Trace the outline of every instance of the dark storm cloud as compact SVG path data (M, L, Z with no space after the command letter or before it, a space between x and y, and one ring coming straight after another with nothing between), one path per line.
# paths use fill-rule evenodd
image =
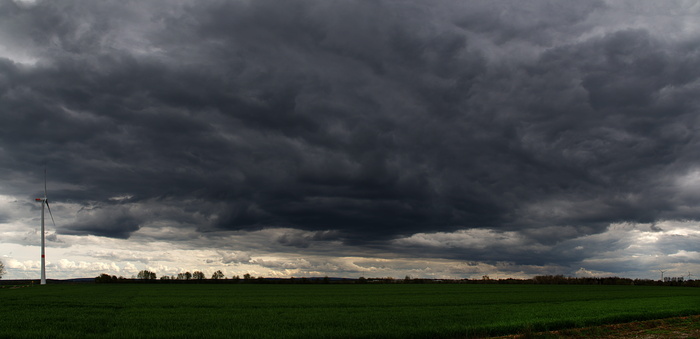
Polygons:
M319 231L310 233L295 231L289 231L283 233L276 238L276 242L282 245L286 246L290 246L302 248L308 248L312 242L318 241L331 240L337 239L339 235L336 231Z
M131 233L139 229L141 221L132 215L125 209L105 209L97 207L89 210L81 210L78 214L77 221L61 229L64 234L81 235L86 235L91 234L101 236L106 236L118 238L128 238Z
M213 1L157 4L93 2L41 2L25 8L8 1L0 1L0 29L13 33L12 42L39 60L31 66L0 57L0 148L4 172L32 169L38 178L43 165L50 167L55 180L81 187L56 191L52 197L88 205L98 202L104 211L77 217L75 223L59 227L59 232L124 237L157 218L195 226L201 231L287 227L312 231L334 230L330 234L349 243L365 244L417 233L479 228L528 233L543 244L604 230L612 221L652 222L661 218L699 218L699 209L677 209L698 199L677 193L674 180L697 167L697 121L698 41L668 41L646 29L625 29L590 35L589 15L606 8L599 2L561 6L543 2L492 2L284 1ZM317 238L290 234L277 239L280 244L305 248ZM181 208L179 215L126 208L124 204ZM567 232L535 235L537 228L567 225ZM128 201L112 199L129 195Z

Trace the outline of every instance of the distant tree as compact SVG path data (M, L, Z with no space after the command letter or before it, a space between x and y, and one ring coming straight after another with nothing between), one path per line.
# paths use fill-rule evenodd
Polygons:
M95 281L97 283L108 283L112 281L111 276L108 274L102 273L104 274L100 274L97 278L96 276Z
M95 278L95 283L117 283L121 279L123 280L123 278L118 278L114 275L111 276L108 274L104 273Z
M155 280L156 278L156 273L148 271L149 270L143 270L139 272L137 276L137 279L146 280Z
M236 282L238 282L240 279L241 278L237 275L235 275L230 278Z
M185 280L190 280L192 277L192 273L188 272L185 272L184 274Z
M2 278L2 277L6 272L4 263L1 260L0 263L0 278Z
M249 273L245 273L247 274L244 274L243 278L245 281L249 281L253 279L253 278Z
M160 280L170 280L170 276L166 275L162 275L164 276L161 276Z
M211 279L215 279L216 280L221 279L225 279L225 277L223 273L219 270L218 270L212 275Z
M205 277L204 273L200 271L196 271L192 274L192 278L196 280L203 280Z

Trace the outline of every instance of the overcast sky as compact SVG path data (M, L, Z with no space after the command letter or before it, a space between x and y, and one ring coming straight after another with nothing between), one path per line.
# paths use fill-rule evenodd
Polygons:
M43 170L47 168L49 197L56 226L49 221L47 229L48 278L93 277L103 272L129 277L146 268L161 276L196 270L271 277L291 276L477 278L483 276L525 278L541 274L659 278L661 269L673 276L700 275L700 2L695 1L337 0L223 0L185 1L0 0L0 258L9 270L4 278L38 278L41 204L33 200L43 195Z

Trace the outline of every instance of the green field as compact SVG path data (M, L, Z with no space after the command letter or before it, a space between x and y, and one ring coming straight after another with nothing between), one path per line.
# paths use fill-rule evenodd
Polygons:
M274 338L450 338L507 334L529 330L538 331L694 314L700 314L700 288L637 286L529 285L462 285L452 284L340 285L171 284L83 284L79 285L52 285L0 290L0 338L149 337L177 338L206 337Z

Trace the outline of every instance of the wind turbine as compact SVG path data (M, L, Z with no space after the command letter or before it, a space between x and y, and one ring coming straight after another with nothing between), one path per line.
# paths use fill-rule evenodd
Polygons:
M661 273L661 280L663 283L664 273L668 270L659 270Z
M41 280L40 284L45 286L46 282L45 261L45 218L44 205L48 210L55 228L56 227L54 219L51 212L47 197L46 178L46 170L44 171L45 177L45 183L44 197L34 199L37 201L42 202L41 219Z

